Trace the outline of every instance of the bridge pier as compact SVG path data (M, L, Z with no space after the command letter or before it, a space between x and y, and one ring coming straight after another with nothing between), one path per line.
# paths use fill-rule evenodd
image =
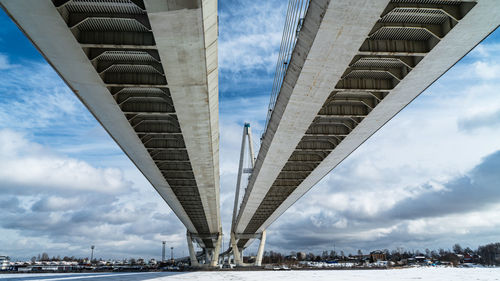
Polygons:
M218 263L220 250L221 246L222 236L222 229L219 233L215 247L212 252L213 252L212 260L210 265L216 267Z
M186 234L188 246L190 262L193 267L216 267L219 263L219 257L222 240L222 229L216 234L202 234L192 233L188 230ZM199 245L203 248L203 252L201 256L196 256L193 244L194 241L196 241L203 244ZM208 239L212 240L212 245L214 245L209 248L204 245L202 241Z
M259 234L239 234L231 233L231 247L234 259L234 263L238 266L262 266L262 262L264 251L265 244L266 240L266 230L264 230ZM247 264L243 262L243 252L244 248L239 248L237 244L239 239L259 239L260 241L258 251L255 262L252 264Z
M205 250L205 262L204 260L205 265L206 265L210 264L211 260L212 249L207 248L203 249Z
M240 254L235 237L234 233L232 233L231 236L231 246L233 254L233 258L234 262L237 266L243 266L243 262L241 258Z
M256 258L254 266L260 266L258 267L262 266L262 261L263 257L264 249L266 238L266 230L263 230L263 231L260 238L260 242Z
M191 264L191 266L196 267L200 266L199 265L194 248L191 234L188 230L186 234L189 253Z

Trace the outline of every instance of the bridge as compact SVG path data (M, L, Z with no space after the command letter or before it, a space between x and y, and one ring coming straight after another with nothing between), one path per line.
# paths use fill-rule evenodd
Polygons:
M219 135L218 123L217 0L196 1L148 0L0 0L1 6L25 34L148 180L186 227L191 260L194 265L198 263L192 242L197 242L203 249L211 264L216 265L222 235L219 208Z
M243 265L238 252L249 246L253 240L260 239L259 256L265 240L265 230L294 203L373 134L428 87L489 34L497 28L500 22L499 2L495 0L462 1L453 0L290 0L265 131L261 140L261 146L248 185L232 227L231 246L237 263Z
M260 266L266 237L266 229L295 202L366 140L422 92L499 25L498 0L290 0L265 129L256 162L250 150L252 169L244 169L240 162L239 185L242 173L251 172L247 188L240 204L237 192L231 234L231 246L222 255L232 253L237 264L243 265L240 252L256 239L261 240L255 264ZM192 265L199 265L198 258L204 258L206 263L215 266L220 258L221 228L219 205L219 130L218 125L217 0L0 0L3 8L148 180L186 227L186 236ZM242 144L251 139L250 126L245 124ZM195 253L193 242L201 246L204 251Z

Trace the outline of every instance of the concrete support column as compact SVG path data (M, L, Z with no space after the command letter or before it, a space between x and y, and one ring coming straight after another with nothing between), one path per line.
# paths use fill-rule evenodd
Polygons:
M263 257L264 249L266 238L266 230L263 230L263 231L261 235L260 242L256 258L255 263L256 266L261 266Z
M222 236L222 231L219 231L219 233L217 241L215 245L215 247L213 251L213 255L211 263L211 266L217 266L219 258L220 248L221 248Z
M231 235L231 246L233 254L234 259L234 263L239 266L243 265L242 264L242 262L235 238L235 236L233 232Z
M187 237L187 241L189 253L191 264L191 266L195 267L199 266L198 259L197 261L196 255L193 244L191 234L188 230L186 236Z
M205 262L203 262L207 265L210 264L211 258L211 253L212 249L205 248Z

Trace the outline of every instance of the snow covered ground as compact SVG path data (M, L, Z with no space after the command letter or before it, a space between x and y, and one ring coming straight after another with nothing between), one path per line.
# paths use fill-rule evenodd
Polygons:
M329 281L337 280L354 281L378 281L401 280L444 281L466 281L475 280L486 281L500 280L500 268L412 268L410 269L384 270L315 270L307 271L303 270L299 271L259 271L247 272L243 271L223 272L196 272L152 279L155 281L186 280L207 281L229 280L233 281L280 281L284 280L291 281L302 281L306 280Z
M201 271L197 272L177 273L114 273L80 274L30 274L16 275L12 274L4 275L0 275L0 280L18 281L23 280L37 281L68 280L97 280L101 281L134 280L167 281L178 280L201 281L219 281L223 280L234 281L280 281L284 280L291 281L315 280L322 281L342 280L349 281L364 281L368 280L373 281L407 280L438 281L468 281L472 280L477 281L487 281L500 280L500 268L412 268L408 269L380 270L332 270L290 271L231 271L207 272Z

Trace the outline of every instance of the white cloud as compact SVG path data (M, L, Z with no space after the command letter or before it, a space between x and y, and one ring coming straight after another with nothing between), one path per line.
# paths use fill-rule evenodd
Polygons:
M83 203L80 199L76 198L68 198L57 196L53 196L49 197L45 197L31 206L33 211L62 211L74 208L75 206L79 206Z
M284 22L285 2L281 1L253 1L244 3L244 7L242 10L242 3L238 2L224 4L224 9L220 11L219 15L221 22L220 28L219 49L219 60L221 71L228 70L232 72L247 71L253 71L257 69L265 70L269 73L273 72L276 63Z
M11 68L13 65L9 63L9 60L7 56L1 53L0 54L0 70L3 70Z
M62 156L53 153L38 144L27 141L23 136L10 130L0 130L0 158L4 160L0 162L0 181L3 183L1 189L6 192L25 194L27 192L47 191L47 188L56 191L70 193L76 190L92 192L108 193L112 194L114 193L123 192L130 183L127 183L119 170L107 168L105 169L94 167L83 161Z
M463 214L455 214L433 218L427 218L410 221L407 225L409 234L429 237L445 235L464 235L477 234L481 235L481 232L494 230L500 228L500 220L498 216L500 209L500 203L485 210L468 212Z
M498 43L485 43L487 44L482 43L477 46L472 50L468 56L469 56L475 59L483 59L498 56L500 51L500 44Z
M78 123L88 122L91 117L77 99L49 65L40 63L26 62L25 66L12 68L0 69L0 93L2 93L2 99L0 99L0 127L12 126L18 129L28 129L63 126L70 121Z
M479 61L479 62L474 63L474 69L477 75L483 79L496 79L500 78L500 65L492 61L488 62L483 61Z

